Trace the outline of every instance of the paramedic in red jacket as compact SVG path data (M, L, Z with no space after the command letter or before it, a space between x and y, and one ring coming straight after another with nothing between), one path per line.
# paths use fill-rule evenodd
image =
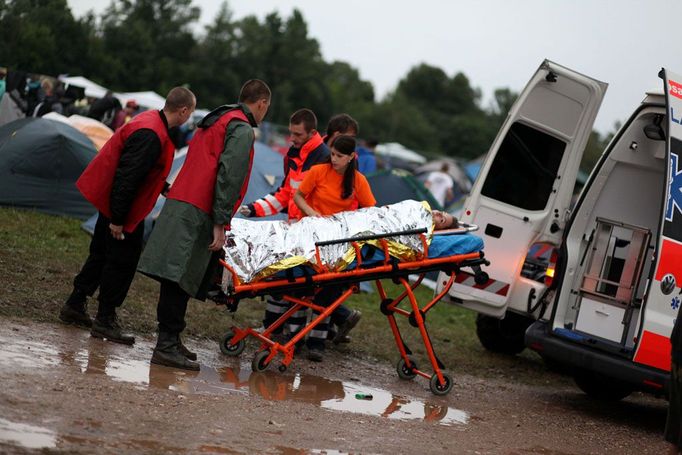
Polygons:
M99 212L87 259L75 279L73 292L61 309L60 318L63 322L91 327L91 336L125 344L134 344L134 337L123 333L117 321L116 310L124 301L134 276L143 245L144 218L150 213L159 195L168 189L166 181L174 156L175 148L167 133L169 129L185 123L195 109L196 99L192 92L182 87L176 87L169 92L163 109L146 111L116 131L84 171L76 184L84 197L96 207ZM98 309L95 321L91 320L86 310L86 297L92 295L99 286Z
M185 317L189 297L201 300L205 299L225 243L225 230L229 228L233 216L239 208L247 189L254 153L255 128L261 123L268 110L272 94L265 81L254 79L246 82L241 89L238 104L221 106L208 113L197 125L197 130L190 142L185 162L172 187L139 262L138 271L159 281L160 289L157 309L158 329L158 340L151 359L151 363L191 370L200 370L195 354L185 350L180 337L186 326Z

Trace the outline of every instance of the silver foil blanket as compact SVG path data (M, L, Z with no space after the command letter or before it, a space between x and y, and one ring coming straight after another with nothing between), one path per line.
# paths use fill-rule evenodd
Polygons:
M326 217L306 217L299 221L291 224L285 221L256 221L233 218L224 249L226 262L234 271L242 283L257 281L285 269L304 264L318 268L315 243L321 241L335 240L370 234L382 234L422 228L427 228L426 237L430 240L433 227L431 210L426 202L409 200L382 207L373 207L340 213ZM343 270L356 256L350 242L320 247L321 263L330 270ZM420 235L404 235L388 238L390 255L403 260L410 260L424 253ZM226 288L232 283L227 272L223 283Z

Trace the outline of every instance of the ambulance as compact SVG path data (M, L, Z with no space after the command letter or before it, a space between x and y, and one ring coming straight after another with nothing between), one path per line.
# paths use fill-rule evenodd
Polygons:
M478 312L477 332L484 347L499 352L518 353L526 346L540 354L548 362L570 372L581 389L594 398L620 400L636 390L666 395L669 384L670 360L670 337L682 295L682 77L663 69L659 74L664 92L649 93L607 146L576 200L571 201L579 165L607 84L545 60L517 99L493 144L462 210L461 221L478 225L490 266L485 268L489 278L479 285L472 276L461 273L445 300ZM530 251L539 247L551 252L543 280L529 274ZM437 284L442 287L444 279L440 276Z

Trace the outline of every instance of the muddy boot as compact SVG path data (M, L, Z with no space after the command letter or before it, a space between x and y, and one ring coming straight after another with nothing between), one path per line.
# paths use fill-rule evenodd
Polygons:
M197 360L197 354L189 350L184 344L179 336L178 337L178 351L185 357L190 360L195 361Z
M92 321L86 310L86 294L75 288L72 293L60 310L59 318L62 322L88 328L92 327Z
M178 334L167 332L159 332L157 344L153 352L151 363L176 368L196 371L200 370L200 365L184 356L179 350L179 346L180 342Z
M110 315L102 315L98 313L93 323L91 331L91 336L97 338L106 339L113 342L129 345L134 344L135 340L134 336L123 333L122 329L118 322L116 314L114 313Z
M347 335L357 324L361 318L361 312L357 310L353 310L346 320L338 326L338 330L336 335L333 340L334 344L345 343L350 342L350 338Z

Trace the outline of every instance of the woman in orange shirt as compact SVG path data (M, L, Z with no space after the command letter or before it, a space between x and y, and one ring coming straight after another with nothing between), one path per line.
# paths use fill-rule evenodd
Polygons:
M324 216L364 207L374 206L376 202L366 178L356 170L356 143L354 137L343 135L336 138L332 145L329 162L314 166L309 170L294 196L294 201L304 214L310 216Z
M376 202L366 177L356 170L356 143L354 137L342 135L337 137L331 145L331 151L329 162L313 166L308 172L294 195L294 201L305 216L324 216L364 207L374 206ZM315 361L322 361L329 324L329 317L310 331L306 344L308 348L308 359ZM327 306L334 302L343 292L343 287L329 287L321 290L315 297L315 301L318 305ZM344 322L340 323L337 337L346 335L354 326L360 318L359 311L352 311Z

